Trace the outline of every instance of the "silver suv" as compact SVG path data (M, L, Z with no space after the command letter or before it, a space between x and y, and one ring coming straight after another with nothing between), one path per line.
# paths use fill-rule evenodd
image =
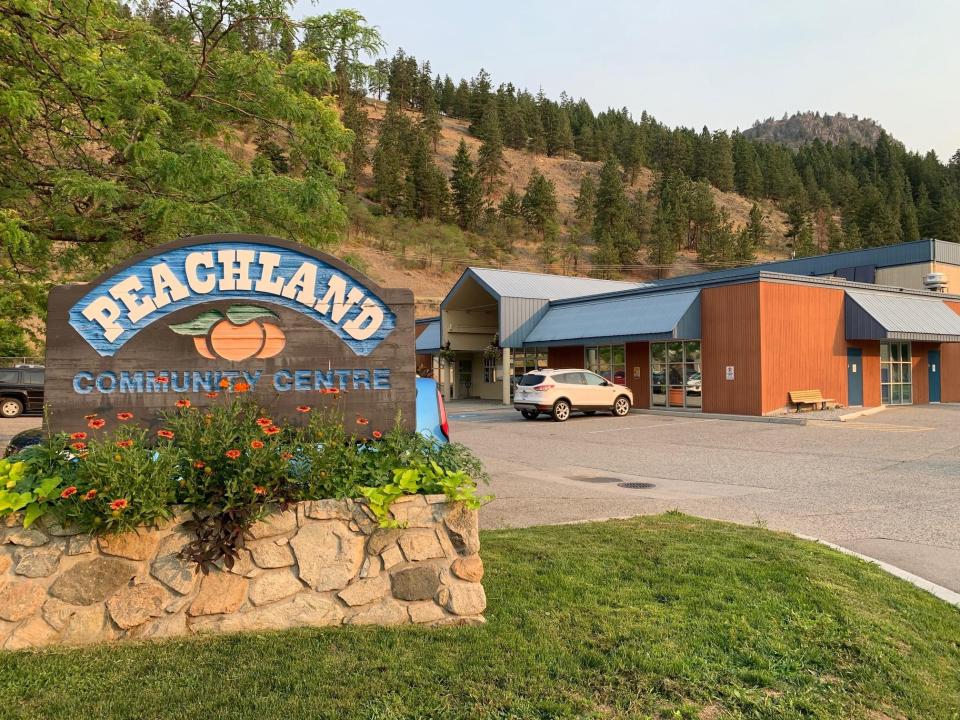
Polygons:
M527 420L533 420L541 413L549 413L556 422L565 422L573 411L581 411L590 416L599 410L610 411L613 415L621 417L626 415L633 403L632 391L628 387L616 384L590 371L583 369L545 369L527 373L520 378L514 397L514 406Z

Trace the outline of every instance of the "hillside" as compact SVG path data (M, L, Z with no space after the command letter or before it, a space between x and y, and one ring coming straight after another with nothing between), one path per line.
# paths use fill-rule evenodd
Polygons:
M416 294L418 316L434 314L440 301L468 264L499 266L506 269L586 275L590 274L589 247L575 269L560 263L545 267L537 254L538 244L522 237L511 242L511 253L491 255L476 252L476 247L459 247L447 236L438 248L427 237L418 242L416 235L440 236L441 230L431 221L362 222L357 220L357 208L350 210L353 221L342 242L332 251L347 256L379 283L410 287ZM597 161L584 161L571 154L565 157L553 157L505 148L506 169L499 191L492 196L495 203L511 185L521 194L534 167L555 184L562 224L570 221L581 178L588 173L598 177L602 164ZM458 144L462 138L475 157L481 142L468 132L469 122L444 116L435 160L442 171L449 177ZM788 257L785 245L786 216L770 201L760 201L769 234L767 247L760 249L757 255L758 262ZM733 192L722 192L713 187L712 192L717 206L725 209L737 230L746 223L753 201ZM697 263L695 253L683 251L667 275L683 275L703 271L704 267ZM376 144L378 123L382 120L386 103L368 99L367 111L374 125L370 140L370 153ZM631 190L648 191L656 179L654 172L643 166ZM638 267L626 272L627 279L647 280L656 277L657 269ZM369 190L372 180L369 166L357 189L362 192Z
M816 140L837 145L851 143L873 148L883 129L873 120L855 115L848 116L842 113L830 114L808 111L777 119L769 118L761 122L757 121L751 128L743 131L743 135L751 139L777 143L795 149Z

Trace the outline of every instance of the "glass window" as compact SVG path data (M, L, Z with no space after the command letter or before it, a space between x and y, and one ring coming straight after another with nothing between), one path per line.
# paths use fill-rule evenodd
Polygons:
M15 384L19 383L19 372L16 370L0 370L0 383L4 383Z
M583 373L564 373L552 376L553 380L559 383L566 384L572 384L579 385L583 384L582 377Z
M592 373L583 373L585 384L595 386L599 386L604 384L605 379L599 376Z
M28 371L24 373L24 382L27 384L35 384L42 385L44 382L44 372L35 370L33 371Z
M880 343L881 404L912 404L912 349L910 343L896 343Z
M650 358L651 406L687 408L699 409L702 405L701 343L696 341L650 343Z
M483 363L484 383L497 383L497 370L498 358L491 356L484 356Z
M520 380L519 385L526 387L536 386L544 382L545 376L539 374L531 373L523 376Z
M619 384L625 384L626 380L625 345L585 347L585 368L600 375L609 380Z

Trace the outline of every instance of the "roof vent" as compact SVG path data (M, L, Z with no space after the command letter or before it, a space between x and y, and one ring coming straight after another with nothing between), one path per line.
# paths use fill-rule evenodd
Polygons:
M924 287L928 290L935 292L946 292L948 283L946 274L941 272L934 272L924 275L923 280Z

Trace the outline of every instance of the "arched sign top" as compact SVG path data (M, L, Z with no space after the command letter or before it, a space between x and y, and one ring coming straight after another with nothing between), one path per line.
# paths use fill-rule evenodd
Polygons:
M334 259L301 250L292 243L254 236L218 236L186 239L161 248L151 254L138 256L119 270L101 277L69 310L69 323L100 356L111 357L141 330L182 309L223 300L235 303L224 313L211 310L187 322L169 326L174 333L203 336L213 324L225 319L237 327L254 318L272 314L264 305L285 307L323 324L334 333L358 356L367 356L396 328L397 318L377 292ZM264 336L262 348L267 351L271 338Z

